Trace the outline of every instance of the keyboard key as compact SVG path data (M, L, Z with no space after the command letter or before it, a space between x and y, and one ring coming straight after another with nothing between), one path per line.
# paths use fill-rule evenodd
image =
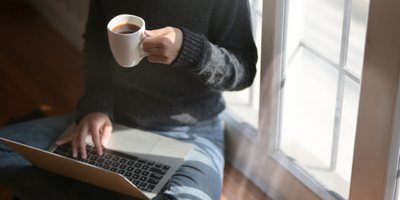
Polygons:
M105 157L105 159L111 159L112 157L112 155L107 154Z
M128 160L127 165L131 165L130 166L134 164L134 162L133 161L129 161Z
M140 187L144 187L145 188L148 184L143 182L139 184Z
M91 155L92 150L90 149L86 149L87 156Z
M106 165L102 167L104 168L103 169L109 170L110 168L110 166Z
M147 165L152 166L156 163L153 161L149 161L148 160Z
M164 170L159 169L152 167L148 170L151 172L152 172L164 175L166 174L166 171Z
M150 179L146 182L148 183L153 184L155 185L159 183L159 180Z
M93 161L89 161L90 166L91 165L95 165L97 163Z
M120 164L116 162L115 162L111 165L114 167L118 167Z
M133 171L135 169L133 167L129 167L128 166L127 171Z
M154 167L159 168L161 168L163 165L159 163L156 163Z
M132 175L132 178L137 179L141 177L137 174L133 174L135 175Z
M161 168L164 170L168 171L170 168L170 166L165 165Z
M71 153L67 153L66 152L65 157L72 158L73 158L73 157Z
M62 152L66 152L70 151L70 148L63 146L58 146L58 149Z
M137 186L138 185L140 184L140 181L136 180L135 179L132 183Z
M139 174L143 171L139 169L136 169L135 168L134 173Z
M68 154L64 152L60 152L61 157L62 156L66 156Z
M116 168L111 168L110 171L115 172L119 169Z
M122 159L118 162L122 163L126 163L128 161L126 159Z
M137 162L145 164L147 161L146 159L139 158Z
M134 166L134 167L139 168L143 165L139 163L136 163Z
M142 188L144 187L140 188L140 190L147 191L147 192L151 192L153 190L149 188Z
M97 163L96 166L98 167L102 167L104 165L100 163Z
M154 179L159 180L163 178L163 176L158 174L151 173L149 177Z
M120 165L119 167L120 169L124 169L128 166L124 165Z
M108 160L106 160L104 164L108 165L112 164L112 161Z
M145 170L147 170L151 167L147 165L143 165L142 169Z
M149 184L147 187L148 189L153 190L155 187L155 185L153 185Z
M98 157L96 156L92 156L91 155L90 160L95 161L96 161Z
M103 158L99 158L97 161L97 162L102 163L105 161Z
M123 175L125 172L124 170L119 170L116 172Z
M147 176L151 173L147 171L143 171L141 175L146 176Z
M60 154L60 150L58 148L52 152L55 154Z
M145 181L149 178L145 177L142 176L142 178L141 176L139 180L141 181Z
M111 159L114 161L119 161L120 158L116 156Z
M96 150L92 150L90 153L90 155L93 155L98 156L98 154Z
M131 172L127 172L124 174L127 178L128 177L132 176L132 173Z

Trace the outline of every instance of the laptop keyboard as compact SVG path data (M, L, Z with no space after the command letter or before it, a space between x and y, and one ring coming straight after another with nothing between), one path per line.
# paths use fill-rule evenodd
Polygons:
M103 155L101 156L97 155L97 151L96 151L94 146L88 145L86 147L87 155L87 159L84 160L80 158L72 158L72 152L71 145L72 144L68 143L57 147L53 152L53 153L73 159L82 162L105 169L105 170L117 173L122 175L134 184L138 189L149 192L152 192L153 190L170 168L170 166L134 156L129 155L107 149L103 149Z

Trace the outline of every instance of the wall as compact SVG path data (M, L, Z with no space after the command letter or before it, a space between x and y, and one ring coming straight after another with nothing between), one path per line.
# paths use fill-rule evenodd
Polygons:
M82 50L83 48L83 41L82 34L84 33L88 12L89 0L25 0L29 3L41 13L45 19L77 48L77 49Z

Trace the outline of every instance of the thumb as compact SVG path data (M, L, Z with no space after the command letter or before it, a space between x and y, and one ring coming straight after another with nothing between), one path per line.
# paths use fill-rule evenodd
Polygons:
M112 130L112 126L108 125L106 125L103 129L103 135L102 133L101 143L103 147L106 147L110 139Z
M144 32L146 36L151 37L159 37L165 35L167 32L166 28L161 28L163 29L149 30L145 30Z

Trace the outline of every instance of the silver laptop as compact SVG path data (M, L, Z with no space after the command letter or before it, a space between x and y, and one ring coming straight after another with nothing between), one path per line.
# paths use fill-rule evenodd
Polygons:
M102 156L98 156L90 137L86 139L88 155L87 159L72 158L71 154L70 145L67 144L59 147L54 144L46 151L1 138L0 140L27 160L33 165L48 171L101 187L141 199L150 199L156 196L156 195L170 178L193 148L191 144L186 143L153 133L130 128L117 124L113 124L113 131L109 142ZM72 124L59 138L58 140L66 136L75 129L76 124Z

